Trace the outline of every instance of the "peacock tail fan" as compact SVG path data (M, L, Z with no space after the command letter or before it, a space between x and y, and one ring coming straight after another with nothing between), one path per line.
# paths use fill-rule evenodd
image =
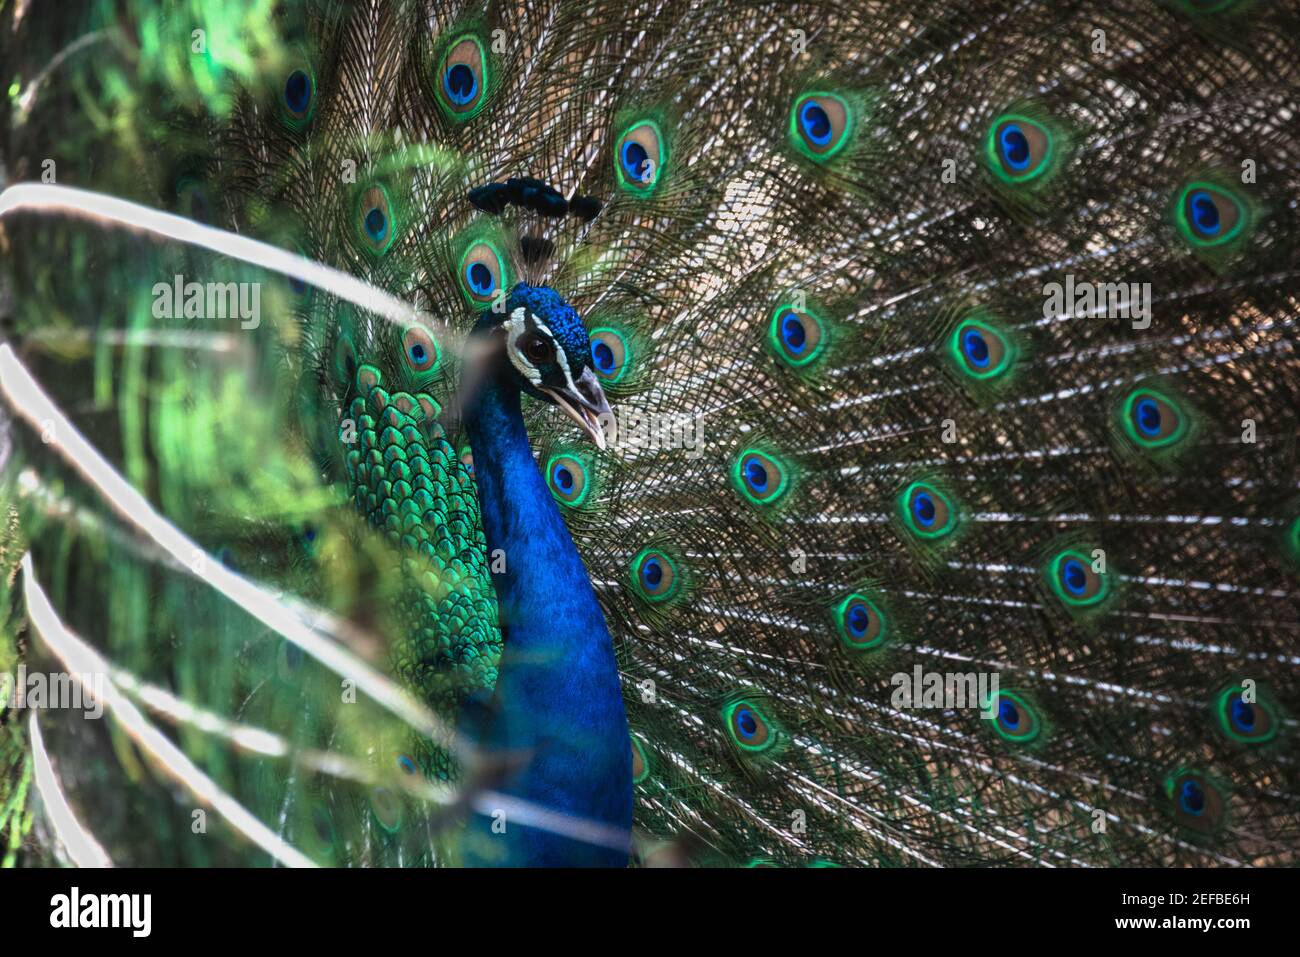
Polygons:
M592 370L615 407L603 452L541 402L523 401L538 469L584 561L614 640L629 725L637 866L1294 865L1300 834L1294 738L1300 705L1297 319L1300 21L1289 5L1251 2L618 2L90 0L0 10L4 185L72 186L88 194L7 192L0 202L0 497L0 673L81 674L79 708L0 698L0 856L6 864L67 858L49 787L115 864L448 864L462 860L460 813L494 782L456 728L494 689L503 636L461 407L470 329L521 281L554 287L586 320ZM96 196L130 201L178 220L107 207Z

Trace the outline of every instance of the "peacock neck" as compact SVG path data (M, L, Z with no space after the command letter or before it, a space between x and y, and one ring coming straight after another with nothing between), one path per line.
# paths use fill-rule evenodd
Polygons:
M584 565L532 455L522 415L519 389L495 380L484 386L466 412L466 424L474 456L474 473L505 640L497 685L491 746L533 754L522 775L502 790L573 818L601 825L606 835L631 831L631 755L619 676L611 639ZM519 827L509 844L510 863L566 865L595 864L622 866L627 860L627 849L572 841L535 828Z

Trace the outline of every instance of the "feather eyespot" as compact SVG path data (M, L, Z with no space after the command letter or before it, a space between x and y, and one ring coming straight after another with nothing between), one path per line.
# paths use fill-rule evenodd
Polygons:
M283 91L283 101L284 107L290 118L304 123L310 117L314 104L315 80L307 70L299 68L292 71L286 79Z
M978 319L970 318L961 322L954 331L950 349L957 359L959 367L964 373L974 378L984 380L996 378L1006 372L1013 358L1013 351L1010 344L1003 334L991 325Z
M428 330L418 326L412 326L407 328L402 338L403 357L407 367L411 372L423 375L436 371L440 360L440 350L438 344Z
M661 179L664 164L666 160L666 143L659 126L654 120L644 119L631 125L617 138L614 157L616 174L619 185L634 193L646 195L652 192Z
M409 756L405 754L399 754L397 757L397 766L404 774L413 775L418 772L418 767L415 761Z
M400 797L392 790L386 787L376 787L370 791L370 806L373 814L378 823L388 832L395 832L400 828L403 817L403 809Z
M352 380L358 366L355 347L351 334L346 332L341 332L335 344L333 363L333 371L337 381L346 387Z
M599 378L614 384L625 378L631 364L632 348L627 338L617 330L607 327L601 327L591 331L590 335L592 367Z
M804 94L796 99L791 112L790 129L792 138L804 153L815 161L822 162L832 157L845 146L852 130L853 114L846 100L837 94L826 92L813 92Z
M563 505L576 508L585 502L589 491L589 478L586 465L576 456L568 454L555 454L548 460L545 471L547 482L554 497Z
M886 620L876 603L866 596L855 593L844 599L837 607L835 613L836 626L842 640L847 647L855 651L866 650L881 647L889 636Z
M441 60L437 81L438 99L445 112L455 121L464 121L477 114L486 103L489 82L488 61L483 45L476 36L468 35L454 41Z
M1272 707L1257 694L1249 695L1254 700L1248 700L1243 685L1232 685L1222 691L1216 699L1216 715L1221 729L1231 740L1245 744L1263 744L1277 736L1278 726Z
M1109 593L1109 580L1105 574L1094 570L1092 561L1081 552L1070 549L1057 554L1048 564L1047 575L1049 586L1058 599L1069 606L1082 607L1094 605L1104 600Z
M664 602L674 597L678 592L680 587L678 570L675 561L658 548L645 548L634 559L631 566L634 587L641 596L653 603Z
M284 125L294 130L300 130L306 127L316 113L318 97L317 79L310 63L302 51L293 54L295 61L283 76L276 94L280 118Z
M1037 738L1041 730L1039 719L1034 709L1018 694L1008 691L999 692L996 704L996 713L994 723L997 733L1006 740L1019 744L1028 744Z
M761 754L776 745L778 735L774 725L757 703L747 698L741 698L726 705L723 709L723 718L726 729L734 745L744 752L752 754Z
M1007 114L996 120L989 132L986 149L994 172L1005 182L1019 184L1036 179L1050 169L1055 153L1054 133L1042 123L1023 115Z
M1175 400L1152 389L1137 389L1128 396L1121 409L1121 418L1126 434L1139 446L1153 449L1167 447L1180 441L1187 434L1187 420Z
M1227 189L1206 182L1193 182L1182 189L1176 204L1175 217L1179 230L1187 241L1197 247L1218 247L1230 242L1241 234L1249 218L1245 203Z
M739 456L733 466L732 477L735 485L746 499L755 505L771 505L781 499L788 490L790 475L789 468L773 456L756 449L747 449Z
M650 776L651 763L644 745L636 734L630 735L632 759L632 769L633 785L642 783Z
M1166 777L1164 784L1164 791L1174 820L1185 829L1205 835L1214 833L1224 821L1226 808L1225 793L1209 776L1193 768L1181 768Z
M396 234L393 211L386 188L381 185L372 185L361 191L357 207L357 216L358 232L365 248L375 255L381 255L390 247Z
M825 330L821 319L807 310L796 310L791 304L784 304L774 309L769 330L769 339L778 357L792 367L803 367L814 361L821 353L824 344Z
M931 484L924 482L914 482L906 488L900 496L898 502L901 515L908 529L920 538L937 539L948 535L955 529L957 519L956 512L948 497Z
M493 243L481 240L470 245L462 257L458 271L463 290L471 302L476 305L489 304L501 293L505 285L505 261Z

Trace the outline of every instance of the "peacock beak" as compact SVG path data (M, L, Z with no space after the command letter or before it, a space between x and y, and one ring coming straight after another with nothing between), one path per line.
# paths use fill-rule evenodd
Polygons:
M593 370L588 367L571 387L541 387L541 391L551 398L559 408L581 428L602 451L606 449L609 441L613 441L616 436L615 419L607 399Z

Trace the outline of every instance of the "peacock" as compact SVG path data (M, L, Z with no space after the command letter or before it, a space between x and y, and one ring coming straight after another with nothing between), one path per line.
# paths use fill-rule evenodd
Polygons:
M0 855L6 865L427 866L1262 866L1300 861L1300 489L1297 484L1300 288L1300 10L1271 0L618 0L13 0L0 6L0 259Z

